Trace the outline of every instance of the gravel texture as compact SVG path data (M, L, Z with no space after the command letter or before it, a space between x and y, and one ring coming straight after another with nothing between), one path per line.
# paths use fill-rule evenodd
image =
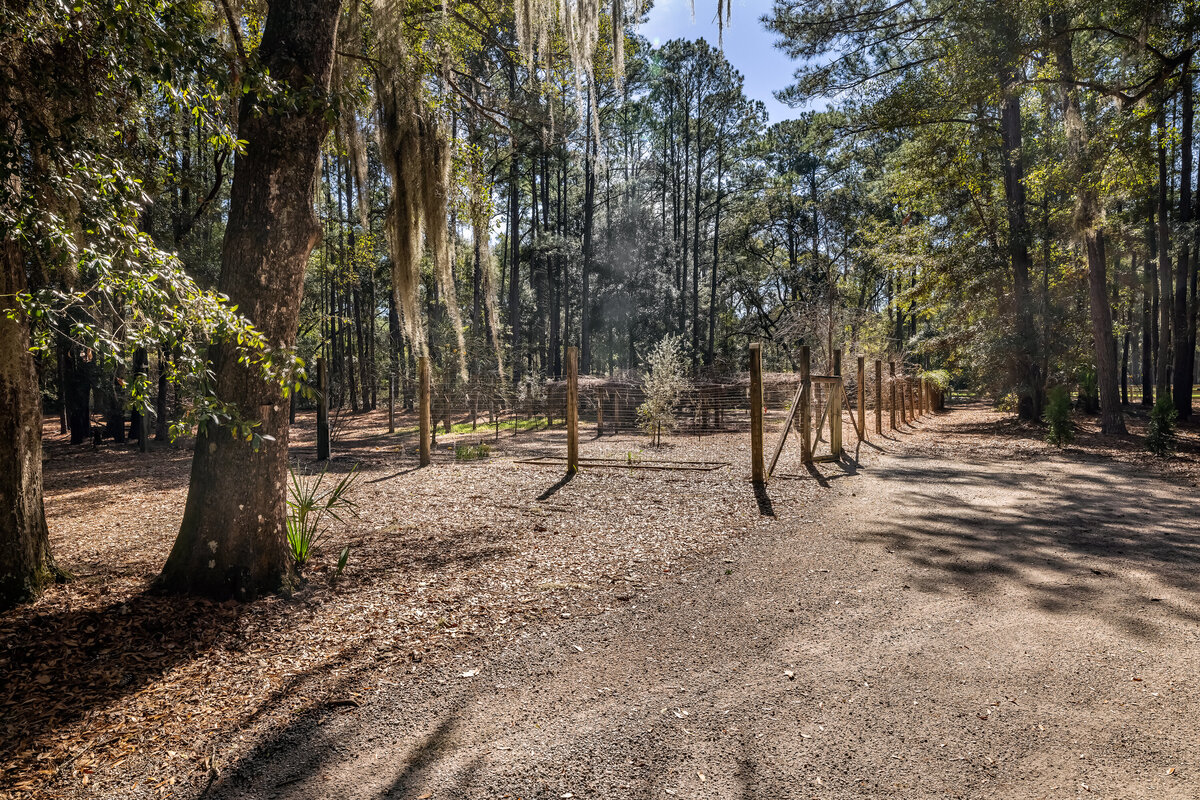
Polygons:
M831 473L805 478L823 490L806 500L777 504L774 524L748 527L742 536L674 565L653 585L643 580L587 615L533 623L502 644L448 651L420 662L393 662L372 672L367 699L294 717L217 773L207 795L216 798L658 798L1045 797L1194 798L1200 795L1200 742L1196 735L1200 652L1196 562L1200 540L1195 489L1155 474L1139 462L1059 452L1005 434L994 411L971 405L924 421ZM772 483L757 505L768 512L772 496L788 496L787 479ZM557 490L556 501L566 504L589 484L571 482Z

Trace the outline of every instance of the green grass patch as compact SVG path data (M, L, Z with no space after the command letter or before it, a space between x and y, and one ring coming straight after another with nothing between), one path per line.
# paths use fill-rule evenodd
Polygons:
M490 457L491 447L486 443L481 443L474 445L463 444L455 446L455 459L458 461L470 461L484 459Z

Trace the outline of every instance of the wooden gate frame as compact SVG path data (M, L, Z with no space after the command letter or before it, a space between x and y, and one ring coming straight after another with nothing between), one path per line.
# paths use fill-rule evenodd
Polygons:
M800 428L802 439L802 463L839 461L843 453L842 442L842 405L845 401L844 382L840 373L841 351L834 351L833 375L811 375L811 355L809 346L802 346L799 361L801 381L794 396L784 425L765 474L768 478L774 473L790 430L793 426L797 412L801 415ZM831 386L830 396L816 425L812 425L812 387L822 384ZM813 456L813 446L818 437L813 435L823 429L826 418L829 418L831 454L827 456ZM863 412L861 406L857 413L861 419Z

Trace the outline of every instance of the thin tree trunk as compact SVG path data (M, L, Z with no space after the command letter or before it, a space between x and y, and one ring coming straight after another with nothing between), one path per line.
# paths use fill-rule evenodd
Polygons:
M160 348L158 358L158 381L156 399L156 423L155 440L160 441L167 441L169 434L168 403L168 393L169 385L166 364L166 354L163 348Z
M514 384L521 379L522 361L520 355L521 325L520 313L519 226L519 200L518 169L519 153L514 144L513 152L510 156L509 185L509 234L508 238L509 262L508 306L511 335L511 355L513 378Z
M246 147L235 165L218 287L274 346L291 347L296 337L305 266L322 233L312 208L321 145L329 129L327 104L316 101L328 90L340 3L327 0L299 0L270 4L257 59L285 89L285 95L312 98L298 107L271 108L272 100L249 92L241 101L238 132ZM198 593L217 598L251 599L265 592L290 589L295 581L285 541L288 422L288 409L279 383L264 381L256 369L241 364L228 342L212 347L211 361L219 398L232 404L248 423L257 423L262 439L251 443L220 426L202 425L198 433L182 528L157 583L163 589Z
M591 370L591 350L590 277L593 255L595 191L594 146L591 133L591 105L589 101L587 123L588 139L586 143L583 235L582 253L583 257L581 285L581 332L579 369L584 374L589 374Z
M1142 391L1141 406L1153 406L1154 378L1154 367L1153 363L1154 343L1153 331L1154 321L1152 300L1154 292L1154 271L1155 261L1152 255L1146 259L1143 269L1142 292L1141 370Z
M60 434L65 434L69 431L68 421L66 387L66 371L65 366L66 358L65 354L66 338L60 335L57 339L58 348L56 348L57 362L58 396L60 409Z
M1171 330L1171 320L1173 305L1171 278L1169 202L1165 115L1165 110L1159 119L1158 167L1159 177L1157 211L1158 292L1159 296L1159 333L1156 378L1156 389L1159 396L1171 392L1170 375L1171 370L1170 353L1172 339Z
M144 425L143 414L140 406L134 403L130 416L130 428L129 439L138 440L144 446ZM144 347L140 347L135 351L134 360L134 367L135 379L140 375L144 377L148 371L148 355Z
M1076 234L1082 241L1087 256L1090 309L1101 418L1101 432L1107 434L1125 433L1125 424L1119 398L1115 340L1113 334L1111 305L1108 298L1104 238L1102 230L1098 227L1099 203L1085 159L1086 134L1075 78L1071 35L1060 32L1055 41L1056 59L1060 72L1065 101L1063 119L1067 142L1068 175L1077 190L1073 222Z
M718 255L720 234L723 166L723 146L718 143L717 157L716 198L712 247L712 260L710 276L707 342L705 357L705 364L710 367L714 361L715 332L716 322L716 308L718 273Z
M702 115L703 105L699 90L697 94L697 107L698 111L696 141L697 156L696 163L696 183L694 197L692 287L692 312L691 361L694 374L698 362L700 341L699 334L699 296L700 244L701 200L704 150L702 132Z
M1195 355L1190 341L1189 302L1188 294L1190 274L1190 241L1185 232L1181 239L1179 257L1176 264L1173 308L1174 344L1174 404L1180 419L1189 419L1192 412L1192 386ZM1189 71L1190 61L1183 65L1185 78L1182 82L1182 125L1179 206L1180 230L1186 232L1190 223L1192 206L1193 118L1193 104L1192 81Z
M565 260L557 247L553 260L554 270L551 276L552 288L550 331L551 371L556 380L562 376L562 361L561 348L562 327L563 273L566 269ZM563 206L564 202L562 186L561 169L556 165L555 176L555 231L561 241L564 234Z
M67 405L67 418L71 444L78 445L90 440L92 436L90 406L91 384L91 364L85 360L80 347L64 338L65 356L65 394Z
M352 353L356 349L358 364L358 383L361 399L361 410L366 411L371 409L371 384L367 344L363 320L364 312L362 298L363 276L358 273L356 256L357 248L357 232L354 225L354 218L367 219L356 206L353 165L343 160L343 192L346 211L345 216L345 223L348 239L348 275L352 280L350 296L353 310L353 331L357 344Z
M551 326L549 317L552 312L555 292L553 275L555 255L543 254L539 284L541 295L539 315L539 350L542 363L541 366L543 373L550 373L554 346L550 341L549 330ZM541 177L542 232L548 238L550 231L550 205L548 156L544 149L540 157Z
M1031 234L1027 218L1022 139L1020 97L1013 87L1017 77L1010 74L1008 87L1001 101L1001 137L1004 150L1003 166L1006 206L1009 230L1008 246L1013 278L1013 296L1016 325L1015 359L1018 399L1018 414L1022 419L1036 420L1040 418L1043 404L1042 381L1037 353L1037 337L1034 323L1029 246Z
M1120 385L1122 406L1128 407L1129 403L1129 383L1128 378L1129 372L1130 350L1132 319L1132 304L1130 303L1126 310L1126 323L1122 343Z
M562 365L567 357L567 349L570 345L572 339L571 335L570 262L564 257L560 286L562 296L563 316L562 351L556 355L557 363L557 368L561 374ZM563 224L563 233L566 234L567 180L568 174L565 155L560 163L561 177L560 186L563 198L562 208Z
M695 224L694 220L690 220L688 199L689 195L690 163L691 147L690 100L690 93L684 96L683 111L683 124L684 128L683 145L682 189L682 258L679 267L679 299L677 323L678 335L683 336L686 332L686 314L688 274L687 268L689 247L689 223Z

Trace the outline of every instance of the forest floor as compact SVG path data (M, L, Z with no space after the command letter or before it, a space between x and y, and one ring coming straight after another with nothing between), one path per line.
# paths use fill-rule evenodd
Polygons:
M1200 480L1200 434L1188 428L1178 457L1165 461L1145 455L1137 435L1103 440L1084 419L1075 445L1060 451L1042 442L1042 432L978 405L964 405L858 448L857 459L801 471L790 447L781 474L757 495L745 479L746 434L676 440L660 451L634 435L584 439L583 456L725 462L711 471L588 468L566 482L559 467L517 463L524 457L562 454L562 429L501 437L489 459L459 463L443 443L431 468L416 470L409 435L387 436L385 414L361 415L342 426L331 471L359 464L361 517L336 530L299 594L241 606L156 596L146 590L175 538L190 463L186 449L74 448L47 433L47 512L57 559L76 576L31 606L0 617L0 797L404 798L519 797L1194 797L1200 794L1200 750L1193 723L1200 713L1197 490ZM335 585L326 578L342 544L351 544L349 568ZM299 425L296 456L311 460L311 429Z

